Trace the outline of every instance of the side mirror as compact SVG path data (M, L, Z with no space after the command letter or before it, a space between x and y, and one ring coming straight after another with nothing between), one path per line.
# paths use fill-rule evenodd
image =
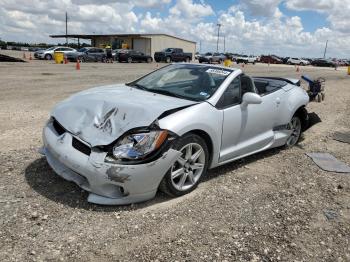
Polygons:
M255 93L249 92L248 92L244 94L242 100L242 104L243 106L247 106L249 104L258 104L262 103L262 99L261 96Z

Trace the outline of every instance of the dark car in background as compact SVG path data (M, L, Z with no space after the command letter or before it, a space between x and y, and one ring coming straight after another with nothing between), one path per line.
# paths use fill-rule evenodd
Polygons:
M323 59L316 59L311 62L311 65L315 66L324 67L335 67L337 66L336 62L331 61L333 60Z
M125 50L127 51L120 52L118 55L118 61L121 62L126 62L130 63L135 62L145 62L150 63L153 61L152 57L141 52L133 50Z
M106 59L106 55L105 50L101 48L89 47L85 47L78 50L78 51L66 54L67 59L70 61L74 61L74 62L78 60L82 62L101 62L105 60Z
M262 55L260 58L260 62L264 63L277 64L281 64L283 63L282 59L279 58L279 57L272 55L266 55L268 56Z
M159 52L155 52L154 56L154 60L157 62L164 62L168 63L173 62L189 62L192 60L193 56L193 54L191 53L183 52L183 49L179 48L167 48Z

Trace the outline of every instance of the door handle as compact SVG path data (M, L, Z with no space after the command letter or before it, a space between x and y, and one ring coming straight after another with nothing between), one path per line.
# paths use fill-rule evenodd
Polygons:
M281 102L280 98L276 98L276 104L279 105L280 105Z

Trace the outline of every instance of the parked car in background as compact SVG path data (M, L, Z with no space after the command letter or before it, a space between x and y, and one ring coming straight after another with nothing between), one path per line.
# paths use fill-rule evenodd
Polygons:
M255 56L249 55L251 56L245 55L240 55L242 56L237 56L235 59L237 63L237 64L242 63L248 64L249 63L255 64L257 60L257 57Z
M128 51L130 49L115 49L113 50L112 51L112 55L115 61L118 61L119 59L119 55L120 53L124 53Z
M68 47L64 47L58 46L56 47L52 47L44 50L38 51L34 53L34 57L38 59L43 59L50 60L54 58L54 52L62 52L66 55L72 52L76 52L76 50L72 48Z
M288 58L288 59L286 63L290 65L302 65L300 66L309 65L310 63L310 62L306 60L299 58Z
M167 48L162 51L158 52L155 52L154 56L154 60L157 62L164 62L168 63L173 62L190 62L193 58L193 54L188 52L183 52L183 49L179 48Z
M328 59L314 59L316 60L312 61L311 65L315 66L324 67L335 67L337 66L336 62L334 62Z
M89 193L88 202L106 205L123 205L152 199L159 189L170 196L177 197L194 191L208 170L267 149L284 146L291 147L297 144L308 123L308 115L305 107L309 101L309 97L305 90L298 85L299 79L292 79L268 77L250 77L239 69L210 65L182 63L165 66L130 83L105 86L82 91L59 103L52 111L49 119L43 129L43 148L39 151L45 155L48 163L58 175L77 184Z
M120 52L118 56L118 61L121 62L126 62L130 63L135 62L145 62L150 63L153 61L152 57L141 52L133 50L127 50L123 52Z
M201 55L198 59L199 63L210 63L208 64L217 63L221 63L226 59L226 55L225 54L217 53L208 52L203 55Z
M106 55L105 50L101 48L89 47L84 47L75 52L70 52L66 54L65 54L68 60L72 61L76 61L78 60L82 62L101 62L105 60L106 59Z
M264 63L277 64L281 64L283 63L282 59L279 58L279 57L272 55L266 55L268 56L262 55L260 58L260 62Z

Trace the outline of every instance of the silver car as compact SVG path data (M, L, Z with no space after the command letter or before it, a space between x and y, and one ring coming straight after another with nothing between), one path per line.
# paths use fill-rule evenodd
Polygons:
M164 67L130 83L104 86L83 91L74 95L60 103L55 107L43 131L43 139L44 145L41 151L46 157L49 164L58 175L77 184L82 188L90 192L88 202L107 205L127 204L153 199L158 189L172 196L181 196L194 190L209 169L270 148L282 146L292 146L297 143L303 130L307 127L308 117L305 107L309 101L308 95L298 84L298 80L266 77L251 78L238 69L210 65L179 63Z
M71 53L76 52L76 50L72 48L68 47L62 47L58 46L56 47L52 47L45 50L41 50L34 53L34 57L38 59L43 59L50 60L54 58L54 52L64 52L62 53L67 54Z

